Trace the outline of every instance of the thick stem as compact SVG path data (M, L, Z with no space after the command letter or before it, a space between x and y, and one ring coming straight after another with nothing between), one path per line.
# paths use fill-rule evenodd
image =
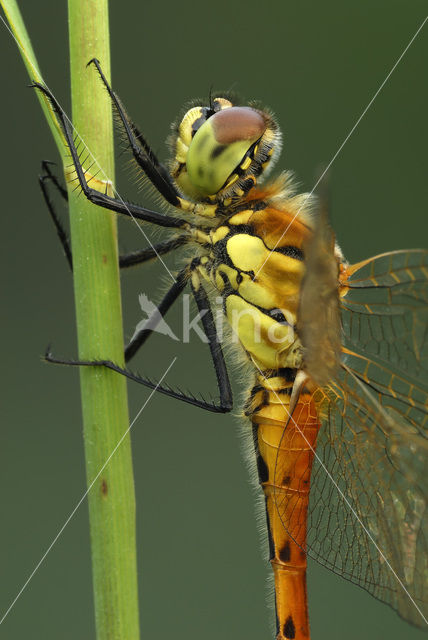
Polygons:
M89 494L89 508L97 640L137 640L139 636L135 526L135 502L130 439L127 435L95 482ZM123 342L118 262L116 221L114 215L91 204L70 189L70 215L79 352L80 359L108 359L123 365ZM108 79L110 75L108 17L108 0L69 0L69 20L73 124L92 156L87 165L95 160L91 174L101 168L100 178L113 179L114 168L111 107L94 67L85 65L94 57L99 59ZM124 434L129 424L125 379L108 369L88 367L80 371L87 478L89 487Z

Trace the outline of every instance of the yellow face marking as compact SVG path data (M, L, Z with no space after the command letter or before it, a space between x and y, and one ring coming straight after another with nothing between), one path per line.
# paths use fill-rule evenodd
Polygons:
M195 107L187 111L180 124L178 132L179 138L188 148L192 141L192 133L193 129L192 127L195 121L204 116L201 107Z
M181 164L185 163L188 150L188 146L183 142L181 138L177 138L176 149L176 161Z

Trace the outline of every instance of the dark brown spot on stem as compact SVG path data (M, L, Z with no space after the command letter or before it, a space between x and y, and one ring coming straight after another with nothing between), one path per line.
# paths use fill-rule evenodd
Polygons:
M108 493L108 488L107 483L105 479L103 479L101 485L101 492L103 496L106 496Z

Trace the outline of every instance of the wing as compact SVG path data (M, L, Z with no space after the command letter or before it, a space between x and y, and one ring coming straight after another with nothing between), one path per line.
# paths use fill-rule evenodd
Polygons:
M323 199L321 210L317 218L312 236L307 240L304 247L306 272L303 279L299 303L298 320L298 332L305 350L305 361L306 369L316 384L323 386L336 374L339 362L341 348L340 321L338 291L338 275L339 267L338 260L335 255L335 244L334 235L328 223L326 206Z
M340 370L329 384L314 393L322 424L312 471L308 521L307 553L322 564L365 589L394 608L404 619L428 629L428 374L428 251L416 250L385 254L344 269L339 278L340 307L343 331L343 343ZM284 513L287 505L283 504L277 507ZM289 531L294 539L298 531Z
M405 619L419 626L428 628L428 493L427 442L426 437L415 432L416 412L410 423L402 418L403 414L382 406L382 401L389 398L377 393L350 370L343 369L335 381L324 393L320 406L322 422L312 474L309 508L307 548L309 555L337 573L364 588L377 598L389 604ZM425 414L421 410L420 418L425 420Z

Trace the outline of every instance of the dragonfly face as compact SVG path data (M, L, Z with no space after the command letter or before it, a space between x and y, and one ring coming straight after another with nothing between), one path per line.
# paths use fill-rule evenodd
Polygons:
M219 97L213 99L209 107L196 106L187 111L177 128L176 136L172 143L175 155L171 167L171 174L181 191L189 197L198 201L216 202L221 203L226 207L231 205L233 201L244 196L256 183L257 179L278 155L281 145L281 136L275 120L268 112L247 106L236 106L227 98Z
M253 107L234 106L227 98L214 98L208 106L189 109L177 128L173 143L174 157L169 169L160 163L109 87L98 64L94 61L127 133L134 158L167 202L176 208L177 216L166 215L112 197L89 186L66 116L46 87L38 86L51 101L67 139L80 185L89 200L116 212L175 230L176 235L153 248L119 259L124 268L186 245L193 247L193 255L157 308L161 318L189 284L201 314L216 374L220 400L216 405L156 384L160 392L211 411L226 412L233 407L229 379L206 288L222 298L225 317L238 335L244 354L253 366L254 382L245 404L257 473L264 495L270 557L275 579L277 639L309 639L306 586L306 557L310 556L394 607L402 617L423 628L428 622L428 417L428 250L395 251L349 266L336 245L323 208L316 222L310 214L310 197L294 193L288 173L261 185L257 184L280 148L280 132L271 114ZM128 362L153 332L153 323L137 332L124 351ZM108 361L76 362L71 364L106 366L153 389L151 382Z

